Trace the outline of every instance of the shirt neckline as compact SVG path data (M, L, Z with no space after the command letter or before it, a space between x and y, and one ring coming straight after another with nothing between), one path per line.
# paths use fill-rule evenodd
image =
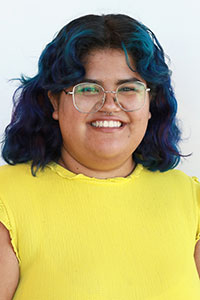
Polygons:
M76 174L70 171L59 164L53 161L46 165L50 168L50 169L58 175L62 177L67 179L74 180L80 179L82 180L93 181L101 183L110 182L126 182L131 180L134 178L139 176L143 169L143 165L139 164L137 164L132 173L126 177L118 177L103 179L96 178L94 177L90 177L80 173L81 174Z

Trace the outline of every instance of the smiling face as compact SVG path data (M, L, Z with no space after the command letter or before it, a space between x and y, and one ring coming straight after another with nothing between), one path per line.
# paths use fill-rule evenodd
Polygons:
M104 105L98 112L90 114L81 113L73 106L72 95L66 95L63 90L58 98L54 96L49 92L49 98L54 108L53 119L58 120L63 140L63 144L61 154L60 164L75 173L82 173L88 176L93 176L97 178L105 178L122 176L126 176L132 171L134 164L132 158L132 154L141 142L145 134L150 116L149 107L149 92L146 93L146 101L143 107L139 110L131 112L126 112L122 110L114 100L115 96L110 93L106 94L106 99ZM84 65L86 70L85 81L91 81L99 83L106 91L115 91L120 82L134 78L146 84L139 74L130 70L126 62L125 55L122 50L110 49L104 49L102 50L94 50L86 57ZM130 59L132 68L134 69L133 63ZM73 91L71 86L67 91Z

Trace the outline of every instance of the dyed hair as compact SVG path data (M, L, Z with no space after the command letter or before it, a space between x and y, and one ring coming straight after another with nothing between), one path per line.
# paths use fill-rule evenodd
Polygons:
M109 48L124 50L128 64L128 53L133 59L136 70L147 83L151 90L151 100L150 105L151 117L144 138L133 154L133 158L136 163L140 163L152 171L160 170L162 172L173 168L179 163L181 155L177 146L180 139L180 131L178 127L176 118L177 104L171 84L171 72L166 64L164 51L153 32L143 24L128 16L120 14L109 14L107 15L87 15L74 20L62 28L55 38L44 49L39 59L37 75L33 78L21 77L21 84L14 94L13 98L14 104L11 121L5 130L2 151L2 156L8 164L14 164L32 161L31 170L34 177L39 168L43 169L50 161L58 161L61 155L62 138L58 122L52 118L53 108L48 97L48 91L59 95L63 89L75 85L84 79L85 71L82 59L92 50Z

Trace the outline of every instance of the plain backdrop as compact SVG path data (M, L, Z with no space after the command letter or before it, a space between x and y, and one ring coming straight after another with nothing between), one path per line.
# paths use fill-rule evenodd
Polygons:
M200 127L200 95L199 82L200 78L199 74L200 70L200 0L170 0L166 1L158 0L149 0L131 1L127 0L119 1L98 0L70 1L59 0L55 1L48 0L31 0L27 1L23 0L6 0L1 5L0 32L1 34L0 45L0 137L2 140L4 129L10 120L12 107L12 95L17 86L17 81L11 82L10 79L19 77L22 74L32 76L36 74L38 59L44 47L64 25L73 19L86 14L121 13L127 14L142 22L154 32L170 59L169 65L173 73L172 77L173 85L178 102L178 116L183 134L183 140L180 146L183 154L193 153L190 157L182 160L178 168L190 175L194 175L200 177L200 135L199 131ZM6 163L0 158L0 166Z

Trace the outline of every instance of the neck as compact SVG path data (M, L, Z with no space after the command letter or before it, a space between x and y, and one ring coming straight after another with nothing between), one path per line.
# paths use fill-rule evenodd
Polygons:
M88 167L75 160L74 158L70 156L66 157L61 156L61 157L58 162L61 166L76 174L82 174L89 177L94 177L100 179L104 179L118 177L126 177L132 173L136 165L134 161L133 162L132 157L128 159L128 160L117 166L112 166L108 164L106 165L102 163L99 167L93 168Z

